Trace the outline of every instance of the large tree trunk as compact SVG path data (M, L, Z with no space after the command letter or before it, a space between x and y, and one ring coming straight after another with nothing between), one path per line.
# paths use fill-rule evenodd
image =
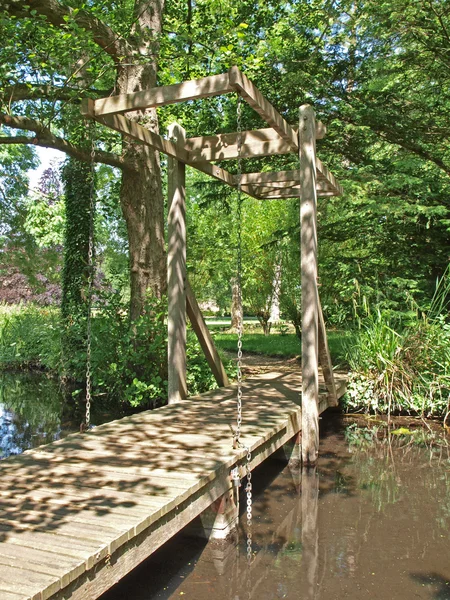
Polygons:
M130 305L130 317L133 322L143 311L147 289L159 297L166 291L166 259L164 243L164 202L162 193L159 154L150 148L129 139L123 139L123 157L137 167L135 172L123 171L121 191L121 204L128 231L129 247L131 300ZM121 94L135 92L157 86L157 58L159 51L158 39L161 32L162 14L165 2L157 0L150 3L146 0L137 0L134 8L136 19L130 39L135 39L135 52L124 60L124 64L119 67L116 93ZM128 118L138 121L142 125L155 133L159 132L156 110L150 109L126 114Z
M130 313L131 321L136 320L143 311L147 289L159 297L165 292L166 284L166 261L164 243L164 205L161 188L159 157L149 149L143 146L137 147L127 143L127 159L133 154L139 167L139 173L122 173L121 203L128 230L130 270L130 288L131 292Z

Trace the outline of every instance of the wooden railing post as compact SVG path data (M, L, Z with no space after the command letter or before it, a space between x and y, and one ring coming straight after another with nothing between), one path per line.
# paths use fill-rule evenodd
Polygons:
M300 177L301 195L300 210L301 232L301 293L302 315L302 460L304 464L313 464L317 461L319 440L318 423L318 304L317 281L317 202L316 179L315 140L315 114L313 108L307 105L300 107L299 133Z
M185 181L185 164L169 156L168 161L168 260L167 265L168 287L168 403L173 404L187 397L186 370L186 204ZM169 136L177 142L183 144L186 138L185 130L179 125L175 123L169 127Z

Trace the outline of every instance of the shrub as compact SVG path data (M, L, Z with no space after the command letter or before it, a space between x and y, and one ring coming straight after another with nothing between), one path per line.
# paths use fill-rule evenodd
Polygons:
M54 308L39 308L30 304L11 306L1 306L0 311L0 367L21 368L44 365L56 370L61 353L61 341L59 311Z
M126 306L118 296L107 294L99 298L92 320L91 364L94 402L99 400L127 404L133 407L155 407L164 404L167 399L167 346L166 301L152 298L147 299L144 313L130 328ZM3 311L0 316L0 365L4 368L18 368L32 366L39 366L52 372L63 380L77 383L74 396L79 398L84 396L84 385L86 370L86 317L63 321L56 309L43 309L27 305ZM187 377L189 395L195 395L217 386L194 335L191 331L188 336L187 359L188 372ZM232 371L230 362L226 369Z
M374 316L369 315L361 323L352 345L347 348L347 357L351 370L345 403L349 409L383 413L400 412L415 413L425 416L448 416L450 393L450 326L445 317L449 287L448 273L438 284L436 292L427 314L416 311L406 323L394 318L387 312L378 311Z

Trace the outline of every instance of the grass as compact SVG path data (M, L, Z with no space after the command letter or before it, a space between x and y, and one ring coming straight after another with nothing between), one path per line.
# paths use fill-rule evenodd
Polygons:
M243 340L243 351L275 357L295 357L301 355L301 343L295 334L291 333L283 335L276 333L266 336L261 332L244 333ZM345 359L345 347L350 341L352 333L344 331L332 331L328 333L328 342L331 356L334 363L342 363ZM214 333L214 339L216 344L219 349L232 352L236 352L237 346L237 334L227 333Z

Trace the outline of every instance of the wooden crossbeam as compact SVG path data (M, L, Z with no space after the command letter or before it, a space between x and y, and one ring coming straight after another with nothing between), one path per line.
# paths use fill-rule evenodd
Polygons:
M185 147L190 154L190 161L215 160L225 160L236 159L240 156L243 158L251 158L268 156L276 154L287 154L297 151L287 142L272 128L263 128L263 129L244 131L241 134L241 149L240 154L238 148L238 133L229 133L187 138ZM323 137L324 126L322 130L318 130L317 140ZM292 128L297 135L298 128Z
M247 192L249 189L250 194L260 199L279 199L298 198L300 195L300 185L295 183L293 185L290 183L286 183L284 187L280 187L284 184L280 183L278 188L273 185L259 186L255 184L247 185L242 186L243 190ZM316 193L318 197L330 197L336 195L336 191L329 187L328 182L322 181L316 181Z
M189 154L182 145L166 140L159 135L149 131L145 128L137 123L126 118L124 115L111 115L95 117L95 120L120 133L154 148L179 161L189 165L206 174L233 187L237 186L232 174L224 169L210 163L206 161L194 163L190 161ZM85 114L93 115L85 112Z
M123 94L106 98L95 100L94 105L94 109L96 116L107 115L121 113L148 108L157 107L197 99L205 98L217 95L233 92L235 88L230 85L229 73L224 73L195 80L191 80L178 84L157 87L142 91L128 94Z
M163 106L176 103L230 93L235 91L241 95L243 99L259 113L264 119L293 150L298 149L298 133L291 127L251 81L236 67L232 67L229 72L171 85L157 87L137 92L92 100L92 112L98 117ZM326 127L318 121L317 134L318 140L326 135ZM212 159L204 157L208 160Z
M246 143L242 145L240 155L237 145L225 146L219 144L215 146L205 148L191 151L189 153L192 164L198 161L231 160L240 158L260 158L268 156L289 154L295 152L287 141L279 138L266 141L256 141L250 144Z
M259 114L263 117L263 118L283 139L287 141L294 150L298 149L298 135L265 97L261 93L258 89L237 67L234 66L229 69L229 77L231 86L237 90L245 101Z
M300 180L300 170L287 170L275 172L274 171L250 173L242 174L241 181L244 184L267 184L289 182L293 181L299 184ZM318 174L317 180L323 180L324 178L323 174ZM238 180L238 176L234 176L236 184Z
M122 134L154 148L179 161L189 165L206 174L235 188L238 184L237 178L224 169L212 164L204 158L208 157L215 160L238 157L237 144L235 147L236 133L187 139L184 145L167 140L120 114L96 115L94 111L94 100L84 99L82 107L82 114L91 118ZM299 182L299 170L291 170L272 173L251 173L242 175L242 189L249 195L255 198L273 199L297 197L299 191L291 185ZM243 132L242 156L264 156L292 152L290 145L272 128ZM341 186L331 172L320 160L316 158L318 184L317 193L320 197L340 195L343 191ZM260 184L287 183L281 190L277 186L272 189L257 189L252 184ZM202 142L210 146L202 150ZM228 141L232 142L232 146L227 146Z

